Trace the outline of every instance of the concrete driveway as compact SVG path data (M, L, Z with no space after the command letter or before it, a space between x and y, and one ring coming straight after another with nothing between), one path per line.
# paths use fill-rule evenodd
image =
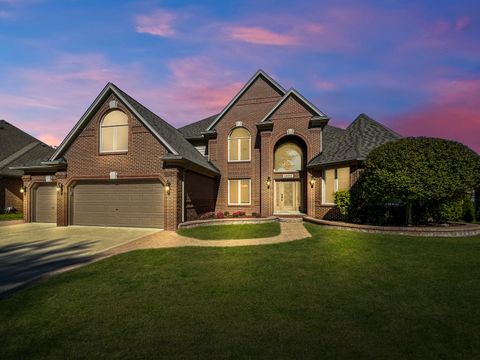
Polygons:
M159 230L154 229L124 228L92 227L81 226L58 227L54 224L31 223L0 227L0 297L3 295L52 273L91 262L105 251L115 247L154 233Z

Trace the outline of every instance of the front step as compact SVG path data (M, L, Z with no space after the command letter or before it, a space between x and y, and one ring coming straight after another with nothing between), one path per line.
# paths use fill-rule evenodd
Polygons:
M285 222L296 223L303 222L303 216L295 216L287 217L281 216L283 217L279 217L279 221L281 222Z

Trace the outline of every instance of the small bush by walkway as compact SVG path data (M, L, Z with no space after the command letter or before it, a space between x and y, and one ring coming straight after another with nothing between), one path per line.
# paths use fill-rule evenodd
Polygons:
M187 228L178 230L178 234L187 237L189 237L201 240L215 240L238 239L244 239L263 238L276 236L280 234L280 224L277 222L269 222L271 223L257 224L222 225L205 226L192 228Z
M8 214L0 214L0 221L21 220L23 219L23 214L21 213L10 213Z

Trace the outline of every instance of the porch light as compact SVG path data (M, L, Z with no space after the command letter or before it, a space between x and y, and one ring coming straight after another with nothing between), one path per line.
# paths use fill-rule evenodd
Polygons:
M314 187L315 183L315 178L312 177L309 182L312 189Z
M268 189L271 187L271 179L269 176L266 181L266 185Z
M26 187L24 184L22 187L21 185L20 192L21 193L25 193L26 191Z
M166 195L170 195L171 185L171 184L168 180L165 185L165 192L168 194Z
M60 193L61 194L63 194L63 187L64 187L62 183L58 183L60 184L57 184L56 191Z

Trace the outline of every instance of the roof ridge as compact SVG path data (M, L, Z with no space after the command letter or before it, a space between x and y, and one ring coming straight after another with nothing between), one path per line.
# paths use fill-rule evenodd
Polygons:
M230 101L222 110L206 130L207 131L212 130L212 128L222 117L235 103L243 94L254 82L258 77L262 76L269 82L283 95L285 95L286 91L282 86L263 70L259 68L255 73L244 85Z
M315 113L319 116L324 117L328 119L328 116L320 110L312 103L302 95L299 91L292 87L282 96L282 97L272 108L262 119L259 123L264 122L275 113L275 111L279 109L280 107L292 94L296 96L308 107Z
M403 137L401 135L396 132L380 122L376 120L364 113L360 113L355 119L347 128L347 129L351 127L354 123L363 119L371 122L381 127L389 132L395 136L399 137Z

